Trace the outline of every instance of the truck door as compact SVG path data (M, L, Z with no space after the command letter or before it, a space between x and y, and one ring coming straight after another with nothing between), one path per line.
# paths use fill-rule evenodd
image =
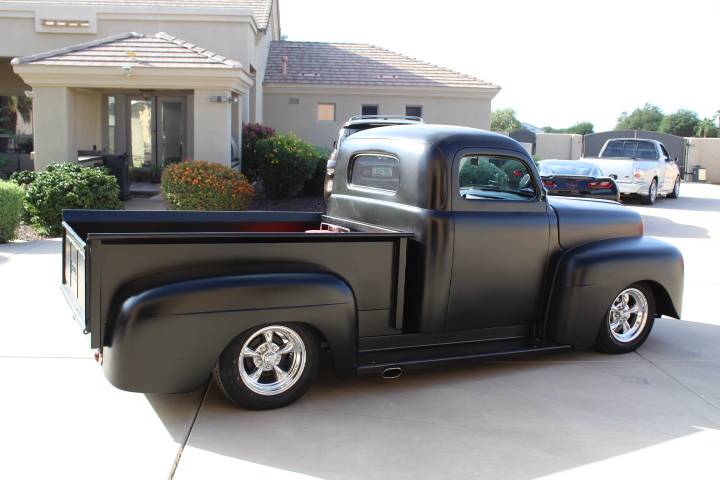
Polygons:
M660 191L664 193L670 193L674 187L676 176L674 168L672 168L673 162L666 148L663 144L659 144L660 150L661 150L660 155L661 170L663 173L663 187Z
M469 150L459 153L454 160L451 191L454 226L454 245L450 293L446 326L448 330L475 330L486 329L499 337L532 334L534 324L544 313L543 290L548 257L549 237L549 223L548 208L536 169L526 159L514 154L490 154Z

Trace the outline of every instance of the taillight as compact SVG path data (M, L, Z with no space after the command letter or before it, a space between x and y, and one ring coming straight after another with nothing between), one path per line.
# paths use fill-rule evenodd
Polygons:
M639 169L635 169L633 175L635 179L642 179L644 176L643 171Z
M588 188L593 189L611 189L612 187L612 182L608 181L594 181L588 183Z
M552 180L543 180L543 183L545 187L549 188L553 188L557 187L557 184Z

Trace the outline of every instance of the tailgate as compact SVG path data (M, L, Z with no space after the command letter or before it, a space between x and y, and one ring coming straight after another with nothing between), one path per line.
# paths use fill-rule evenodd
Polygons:
M607 159L593 159L593 161L601 170L604 176L614 178L619 183L631 182L635 179L633 178L635 161L627 158L609 158Z
M87 295L87 289L88 265L86 261L87 248L85 243L68 224L63 223L63 245L62 268L62 284L61 288L72 310L74 318L81 326L86 334L90 329L87 313L88 300Z

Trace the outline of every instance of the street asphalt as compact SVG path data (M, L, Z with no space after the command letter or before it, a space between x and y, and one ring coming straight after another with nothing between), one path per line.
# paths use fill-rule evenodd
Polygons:
M276 411L250 412L230 406L213 386L184 395L147 395L118 391L106 381L60 292L60 241L56 239L0 245L0 374L4 385L0 399L0 478L15 479L204 479L217 478L432 479L631 478L719 478L720 428L720 273L720 186L684 183L679 200L661 199L652 208L629 202L628 207L642 213L647 233L678 246L685 256L686 270L683 320L659 319L647 343L635 353L614 357L589 351L478 365L410 372L393 381L372 377L339 380L326 367L316 385L296 404Z

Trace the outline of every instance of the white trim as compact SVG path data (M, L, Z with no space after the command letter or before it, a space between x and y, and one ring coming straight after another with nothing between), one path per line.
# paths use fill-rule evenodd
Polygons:
M384 86L350 85L300 84L279 84L265 83L264 88L264 94L296 94L357 95L368 95L381 96L406 97L463 98L493 99L500 92L500 87L496 86L478 87L458 87L436 86L421 87L403 86Z
M76 88L129 89L178 89L217 88L230 90L242 94L247 93L254 80L242 70L231 68L164 68L148 67L136 68L128 75L118 67L86 67L22 64L14 66L14 71L30 86L58 86Z

